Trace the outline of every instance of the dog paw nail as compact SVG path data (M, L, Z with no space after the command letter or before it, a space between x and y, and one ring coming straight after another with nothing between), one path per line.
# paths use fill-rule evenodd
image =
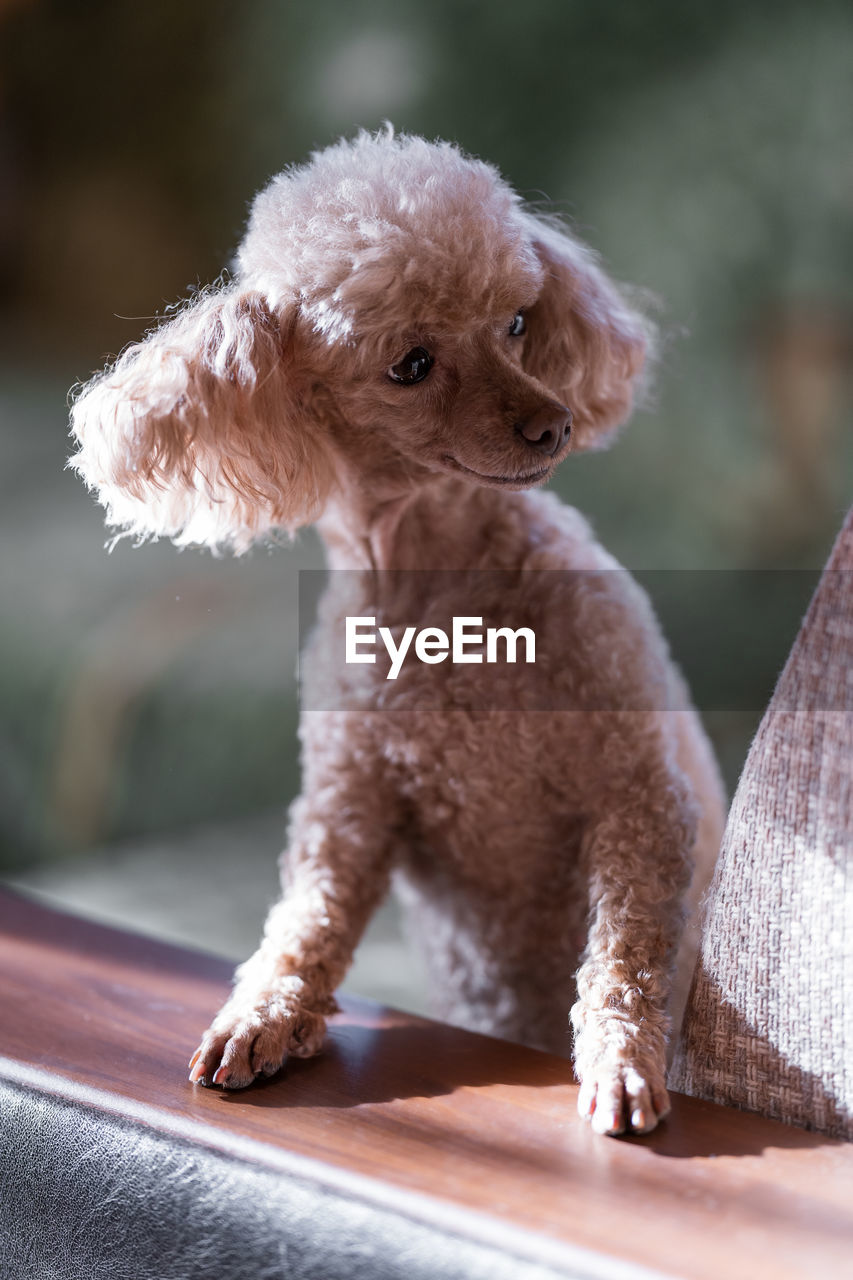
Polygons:
M577 1102L578 1111L582 1118L589 1120L595 1111L596 1093L595 1088L582 1084L579 1090Z
M604 1134L617 1134L623 1131L622 1117L616 1110L604 1111L597 1108L592 1118L592 1126L594 1131Z

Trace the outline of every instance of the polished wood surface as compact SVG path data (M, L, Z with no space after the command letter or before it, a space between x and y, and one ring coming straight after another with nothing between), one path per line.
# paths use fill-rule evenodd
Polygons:
M187 1084L187 1057L228 989L230 967L221 960L85 922L0 890L0 1078L36 1080L37 1086L115 1110L204 1144L280 1167L280 1157L310 1158L338 1176L355 1176L381 1196L407 1192L409 1203L455 1207L537 1235L552 1248L571 1245L668 1275L701 1278L853 1276L853 1146L753 1116L676 1095L672 1115L653 1135L625 1140L598 1138L577 1118L571 1070L567 1061L386 1009L371 1002L347 999L320 1059L292 1062L281 1076L243 1092L227 1094Z

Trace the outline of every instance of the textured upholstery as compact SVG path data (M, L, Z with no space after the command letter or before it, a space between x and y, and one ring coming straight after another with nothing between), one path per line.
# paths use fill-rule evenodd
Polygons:
M716 875L710 891L702 947L671 1078L673 1088L853 1141L853 510L844 525L749 754L730 813Z

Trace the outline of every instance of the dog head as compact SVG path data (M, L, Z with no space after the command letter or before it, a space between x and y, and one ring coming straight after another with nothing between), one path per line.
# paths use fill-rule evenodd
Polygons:
M599 448L628 414L651 330L603 273L588 250L558 227L530 213L494 169L446 144L388 133L339 143L273 179L254 204L234 279L199 296L82 389L71 410L78 450L70 462L98 493L111 524L137 535L167 535L182 543L229 544L238 550L275 526L291 529L317 518L331 490L354 472L388 486L422 483L438 473L464 474L474 483L518 489L546 481L570 448Z

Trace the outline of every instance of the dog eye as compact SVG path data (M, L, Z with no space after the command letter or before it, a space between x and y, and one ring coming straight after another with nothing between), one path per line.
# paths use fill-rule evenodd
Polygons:
M526 324L523 312L519 310L516 314L509 327L509 335L513 337L522 336L525 332L526 328Z
M406 385L411 385L422 381L428 374L433 364L433 357L422 347L415 347L406 354L403 359L389 369L388 374L391 380Z

